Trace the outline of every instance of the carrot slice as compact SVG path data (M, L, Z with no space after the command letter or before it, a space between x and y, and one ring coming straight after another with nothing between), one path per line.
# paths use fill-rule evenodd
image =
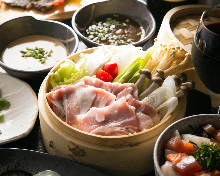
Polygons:
M195 150L195 148L193 144L189 143L184 141L183 144L183 152L189 154Z
M176 163L180 162L183 158L187 156L185 153L173 153L171 154L167 154L166 156L167 160L171 162L172 163Z
M58 0L56 2L55 0L52 4L55 6L58 6L64 4L65 0Z

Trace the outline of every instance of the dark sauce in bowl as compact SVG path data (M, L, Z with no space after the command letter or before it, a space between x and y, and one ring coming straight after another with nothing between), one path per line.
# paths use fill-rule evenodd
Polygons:
M93 21L91 25L90 24L86 30L85 29L84 35L90 40L94 42L99 44L112 45L122 45L131 44L140 40L144 34L144 30L142 28L137 22L130 18L122 15L116 14L110 14L108 15L104 15L97 18Z

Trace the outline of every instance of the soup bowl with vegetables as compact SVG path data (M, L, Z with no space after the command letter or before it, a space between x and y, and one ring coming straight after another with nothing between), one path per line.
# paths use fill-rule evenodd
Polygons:
M186 81L185 77L177 72L189 66L185 64L189 57L184 50L170 46L166 46L155 43L154 46L146 51L131 45L119 46L103 46L86 50L69 57L61 62L53 68L44 80L41 86L38 99L39 103L41 128L42 133L45 146L49 153L67 157L76 161L96 167L115 175L142 175L152 170L152 158L153 146L158 135L170 124L183 116L185 112L186 100L184 94L186 90L192 87L191 83ZM165 52L169 61L171 51L175 53L176 57L170 64L164 61L165 57L159 61L158 56ZM169 77L170 73L178 75Z
M14 76L25 79L32 79L42 77L46 75L52 67L62 59L74 53L78 47L78 38L74 31L69 27L62 23L53 21L39 20L34 18L30 16L25 16L10 20L0 25L0 44L0 65L5 71Z
M154 150L154 159L155 171L156 175L163 176L186 176L190 175L199 176L205 175L216 176L220 175L220 115L211 114L209 115L204 114L202 115L196 115L192 116L179 120L168 127L159 137L155 145Z

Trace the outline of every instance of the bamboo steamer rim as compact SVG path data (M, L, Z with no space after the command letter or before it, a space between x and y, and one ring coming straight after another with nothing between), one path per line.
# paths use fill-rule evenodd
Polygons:
M154 131L161 127L165 124L172 118L172 114L171 114L164 120L160 122L156 125L149 129L145 130L135 133L126 135L112 136L105 136L93 134L80 130L70 125L62 120L61 119L61 118L56 115L50 107L46 98L46 94L49 90L49 83L48 83L51 76L59 67L61 64L70 59L71 60L75 60L75 57L79 56L82 53L88 53L88 54L93 52L100 47L95 47L93 48L87 49L80 52L74 54L61 61L51 69L51 70L44 80L42 84L42 86L43 100L46 106L46 107L55 119L59 123L71 130L86 136L88 136L101 139L123 139L130 138L146 134ZM183 101L184 104L186 104L186 98L185 96L181 98L179 98L179 102L182 101ZM152 138L158 134L154 134L154 135L149 138Z
M181 16L184 17L185 17L189 15L201 15L204 10L205 10L211 6L205 5L183 5L181 6L175 7L168 11L164 17L163 22L164 27L165 27L168 34L173 40L177 44L186 51L190 53L185 47L185 45L177 38L173 32L173 29L171 27L172 23L178 14L185 12L185 16ZM187 13L188 12L190 13ZM201 14L200 13L201 11Z

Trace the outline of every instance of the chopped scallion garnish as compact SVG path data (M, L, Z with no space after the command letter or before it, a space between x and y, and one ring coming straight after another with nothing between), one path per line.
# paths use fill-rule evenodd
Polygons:
M0 114L0 122L4 121L4 115L2 114Z
M22 55L22 57L32 57L36 59L40 59L39 60L42 64L46 62L46 59L52 55L53 51L51 49L49 52L45 50L42 48L35 47L34 49L28 48L26 48L26 51L20 51Z
M10 105L10 104L11 103L6 100L2 98L0 98L0 111L8 109Z
M193 155L200 164L205 169L211 170L215 169L219 169L220 167L220 145L216 144L202 144L197 150L192 153Z

